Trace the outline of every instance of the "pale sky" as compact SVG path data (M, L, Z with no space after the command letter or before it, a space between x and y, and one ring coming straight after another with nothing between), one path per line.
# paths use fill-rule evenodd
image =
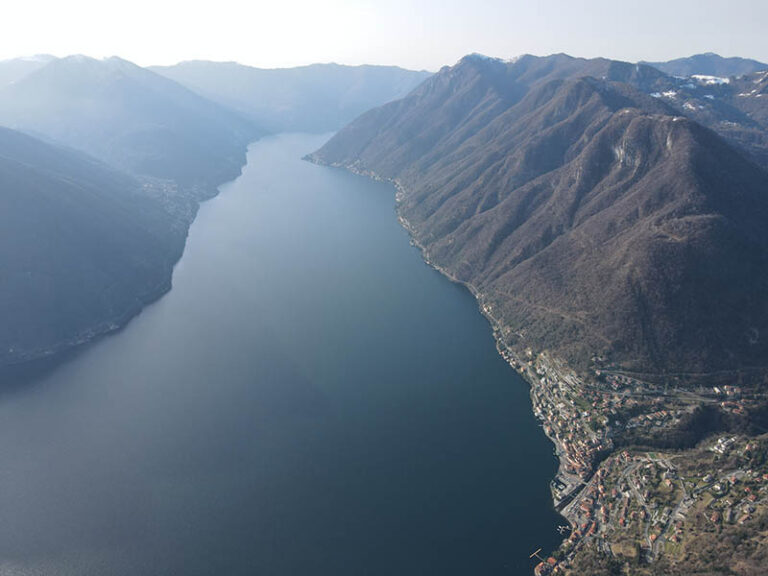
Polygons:
M768 62L768 0L644 0L629 3L618 0L356 0L250 0L136 0L113 2L106 0L5 0L0 21L0 59L46 52L58 56L79 53L97 57L117 55L142 65L169 64L188 59L230 60L261 67L284 67L320 62L394 64L410 68L436 70L472 51L505 58L525 53L544 55L559 52L588 57L601 56L625 60L664 60L706 51L749 57Z

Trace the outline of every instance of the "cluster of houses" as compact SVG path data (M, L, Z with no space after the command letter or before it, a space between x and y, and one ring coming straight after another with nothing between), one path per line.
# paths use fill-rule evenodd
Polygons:
M604 430L596 427L592 416L593 412L574 400L579 395L571 385L540 368L537 372L538 384L533 386L531 391L534 413L543 423L544 431L556 444L564 473L578 478L583 482L591 476L597 455L610 447Z
M712 390L714 394L721 397L736 398L740 398L742 394L742 391L740 387L736 386L724 385L726 386L714 386Z
M554 573L558 573L558 563L554 557L550 557L545 560L543 560L534 568L534 572L535 576L547 576Z
M724 386L714 386L711 393L719 399L720 399L719 406L724 411L740 415L745 413L745 408L743 400L741 387L726 385Z
M720 437L710 449L711 451L722 455L728 452L732 446L736 443L736 437L727 437L723 436L725 437Z
M683 413L681 410L668 410L660 410L645 414L641 414L631 418L626 423L626 428L647 427L656 426L658 427L672 425L679 421Z
M733 474L729 477L720 478L716 482L711 475L704 479L712 482L708 492L715 498L709 503L707 517L711 524L716 526L724 524L743 524L751 519L757 510L758 506L763 504L768 494L768 472L757 471L750 469L739 475ZM722 437L710 449L714 452L722 454L727 452L735 446L736 438Z
M615 530L630 530L626 535L643 534L643 548L650 561L664 551L664 542L681 543L689 509L701 506L700 496L705 489L716 499L706 507L710 523L744 523L753 517L764 493L768 496L768 473L751 478L752 483L733 491L739 479L735 477L717 482L711 477L692 493L668 460L647 454L633 455L625 451L610 456L595 470L597 462L613 449L613 428L658 427L673 427L693 406L680 403L670 406L668 395L654 394L654 388L628 376L596 372L603 384L589 386L545 356L535 356L529 351L522 362L506 350L499 350L512 366L528 376L534 412L547 435L555 444L560 461L560 470L552 486L556 504L571 523L569 538L563 544L563 558L540 558L534 573L544 576L561 572L575 552L586 545L594 545L610 553ZM720 386L698 392L710 397L713 392L719 404L728 411L742 411L742 390L737 386ZM714 453L725 454L737 443L736 437L721 437L710 448ZM733 504L727 497L739 496Z
M647 543L649 547L668 532L668 528L676 528L671 524L673 512L671 506L658 506L651 494L664 485L666 490L673 491L678 478L675 470L667 467L663 462L647 461L645 456L633 455L624 451L605 461L590 484L574 507L573 513L577 519L577 528L572 531L567 548L574 549L591 536L597 536L608 542L611 532L630 528L636 521L641 524L635 529L647 534ZM678 528L683 527L680 521Z
M599 370L595 370L595 375L599 380L603 380L608 387L614 391L618 391L626 389L636 389L639 387L643 387L643 383L631 377L625 375L619 374L608 373L598 369Z
M665 459L649 459L647 455L635 456L623 452L604 462L591 485L575 508L581 526L570 535L572 543L596 533L609 541L611 530L630 528L636 520L641 522L639 530L647 535L647 551L663 540L678 544L684 537L684 528L690 510L695 508L707 522L716 527L728 524L743 524L753 518L758 509L768 503L768 466L764 465L760 470L744 469L708 473L695 483L688 478L683 480ZM760 448L754 442L743 444L736 437L725 436L717 439L709 449L719 455L735 451L743 456ZM613 487L607 489L603 481L605 477L613 479ZM684 482L690 485L687 490L679 490ZM659 495L666 492L669 496L667 500Z

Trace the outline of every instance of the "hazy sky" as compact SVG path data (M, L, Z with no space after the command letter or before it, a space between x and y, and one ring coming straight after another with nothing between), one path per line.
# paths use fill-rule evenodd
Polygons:
M99 57L118 55L142 65L167 64L189 59L233 60L257 66L273 67L322 62L390 64L435 70L473 51L506 58L526 52L541 55L559 52L588 57L600 55L625 60L663 60L705 51L768 60L768 0L645 0L625 3L620 0L356 0L277 0L273 1L195 0L136 0L113 2L106 0L7 0L0 23L0 59L46 52L59 56L78 53Z

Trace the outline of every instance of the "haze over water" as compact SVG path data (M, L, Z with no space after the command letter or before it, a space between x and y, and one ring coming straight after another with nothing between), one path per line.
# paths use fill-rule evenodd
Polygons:
M280 135L253 144L242 178L221 188L221 195L202 206L174 275L174 289L114 336L104 339L39 381L0 395L0 574L350 575L529 574L531 551L552 548L559 542L548 486L556 467L551 445L533 418L526 384L497 355L489 327L469 293L426 266L395 218L392 187L299 160L325 142L322 136Z

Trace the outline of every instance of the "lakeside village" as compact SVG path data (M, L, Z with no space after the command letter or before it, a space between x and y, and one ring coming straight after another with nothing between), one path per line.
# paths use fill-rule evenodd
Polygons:
M578 378L570 369L545 353L537 355L526 349L522 359L505 346L494 322L497 345L504 359L529 381L534 413L554 445L559 461L559 472L551 484L554 506L570 524L559 528L565 539L559 549L546 559L535 553L537 576L572 573L576 562L593 553L616 558L640 566L649 566L663 557L665 562L682 561L703 532L744 525L768 511L768 437L750 438L729 435L716 438L703 448L665 453L630 449L632 433L653 434L671 430L699 406L710 404L726 412L743 413L745 406L739 386L721 386L693 391L661 388L626 375L595 371L597 382L591 385ZM615 448L619 440L626 448Z
M528 381L534 413L554 445L560 468L551 485L554 507L569 523L559 528L564 539L560 547L545 558L534 552L536 576L560 575L567 576L594 573L606 557L631 567L632 573L644 576L666 573L668 567L692 567L702 548L713 550L709 536L743 538L745 533L761 533L759 525L768 523L768 434L755 438L720 436L707 447L662 453L633 448L654 435L664 437L677 429L702 406L715 407L724 414L743 415L751 405L765 403L759 394L746 399L739 386L731 385L691 388L660 386L633 375L605 369L603 358L593 357L594 382L586 382L564 364L546 353L534 354L530 348L521 352L506 345L512 331L497 320L492 306L480 291L434 263L425 248L416 241L411 225L398 211L398 217L427 264L468 289L478 301L481 313L490 321L499 354ZM399 181L390 181L397 188L396 203L403 201L404 189ZM710 555L700 568L712 567L719 558ZM364 174L379 179L375 174L360 170Z

